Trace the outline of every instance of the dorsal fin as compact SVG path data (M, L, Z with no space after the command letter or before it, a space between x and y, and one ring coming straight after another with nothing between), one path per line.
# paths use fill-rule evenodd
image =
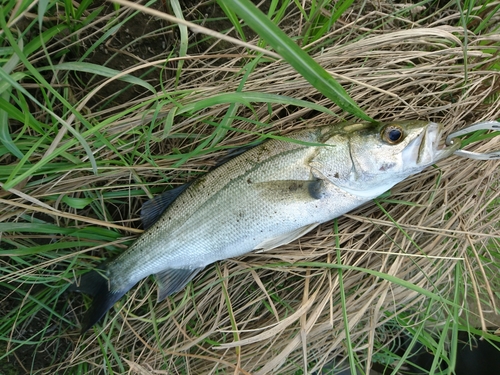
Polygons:
M247 145L231 149L225 155L218 159L214 168L217 168L231 160L236 157L263 143L263 141L258 141Z
M144 203L141 210L141 217L143 224L144 229L146 230L156 223L168 206L174 202L176 198L190 186L191 182L167 191Z
M176 198L190 186L195 181L193 181L165 192L144 203L141 210L141 217L144 229L146 230L156 223L168 206L174 202ZM214 169L224 164L230 160L262 143L262 141L257 141L252 144L233 149L230 150L226 155L219 159Z

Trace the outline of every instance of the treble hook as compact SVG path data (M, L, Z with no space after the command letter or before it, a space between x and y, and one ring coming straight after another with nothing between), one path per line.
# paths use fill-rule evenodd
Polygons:
M470 126L452 133L447 137L445 142L447 146L453 145L456 141L460 141L456 137L468 134L480 130L500 130L500 122L494 121L485 121ZM500 159L500 151L498 151L487 153L479 153L461 150L457 150L454 154L458 156L479 160L491 160Z

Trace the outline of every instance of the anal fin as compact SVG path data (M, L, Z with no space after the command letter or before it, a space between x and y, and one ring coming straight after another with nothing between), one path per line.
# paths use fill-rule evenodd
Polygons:
M279 246L290 243L296 239L301 237L319 225L319 223L312 223L294 230L290 232L284 233L272 238L267 239L256 246L253 250L259 250L259 252L270 250Z
M192 269L167 269L163 271L156 274L156 277L158 285L158 302L162 301L168 296L177 292L184 288L204 267Z

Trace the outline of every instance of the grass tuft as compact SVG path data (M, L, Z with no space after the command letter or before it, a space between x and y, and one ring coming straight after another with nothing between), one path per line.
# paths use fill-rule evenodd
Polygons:
M341 1L264 1L258 10L247 1L194 2L186 1L135 3L40 1L36 3L4 0L0 16L0 372L56 374L188 373L297 374L332 371L348 366L366 373L372 366L382 366L386 374L397 374L412 364L419 349L436 354L427 373L438 374L441 366L457 364L459 344L474 342L474 334L499 345L494 329L499 327L500 202L498 161L473 161L452 157L398 185L375 202L318 228L301 239L270 251L224 261L205 270L185 290L157 304L154 281L146 279L116 304L90 335L79 337L79 325L90 298L65 291L79 275L124 251L140 233L140 207L148 198L201 176L230 150L268 138L285 139L291 131L364 117L387 121L419 118L443 123L447 134L477 121L500 119L498 74L499 20L497 2L420 2L411 4ZM497 133L477 133L463 140L462 146L481 153L500 148ZM310 82L314 75L323 82Z

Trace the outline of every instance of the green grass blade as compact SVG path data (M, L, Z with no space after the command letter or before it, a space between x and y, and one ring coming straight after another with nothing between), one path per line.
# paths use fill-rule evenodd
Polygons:
M82 136L65 121L40 102L25 89L15 81L0 68L0 77L9 82L14 87L32 100L49 113L61 123L61 125L65 126L70 133L79 141L86 152L89 159L92 165L94 174L97 174L97 165L93 154L88 144ZM6 36L15 52L19 57L22 62L30 71L36 79L37 79L60 100L69 108L73 109L71 105L55 90L53 88L44 78L34 66L30 63L25 55L24 55L15 42L14 36L5 24L5 14L0 6L0 25L4 30ZM87 123L80 114L74 111L75 115L85 123Z
M182 24L178 24L180 36L179 57L185 57L187 53L188 45L188 30L186 26ZM171 5L175 15L178 18L184 20L184 18L181 7L178 0L171 0ZM182 73L182 69L184 61L183 59L178 60L176 75L175 87L177 87Z
M197 112L208 107L220 104L238 103L250 106L251 102L257 103L262 102L290 105L294 105L300 107L308 108L332 115L334 117L334 113L324 107L308 101L293 98L281 95L271 94L256 92L237 92L233 93L226 93L214 95L210 98L191 103L183 107L177 111L177 115L185 113Z
M48 0L39 0L38 3L38 19L39 29L42 30L43 26L43 19L46 13L48 5L50 1Z
M67 32L67 28L63 25L56 25L47 30L45 30L39 35L28 42L23 50L25 56L29 56L33 53L38 51L54 37L60 34L60 33Z
M11 153L18 158L21 159L25 156L24 155L15 144L11 137L9 127L9 117L7 111L0 109L0 141L7 149ZM0 97L6 101L10 100L9 99L9 90L2 93Z
M37 69L40 71L54 70L77 71L100 75L102 76L111 78L121 74L121 72L107 67L91 63L83 62L68 62L55 65L52 67L44 67ZM150 84L139 78L138 78L128 74L118 78L120 80L143 87L152 92L152 93L156 93L155 89Z
M338 278L340 295L342 310L342 315L344 324L345 338L345 342L347 347L347 351L351 372L355 371L356 367L355 355L350 334L348 314L347 310L346 297L344 285L344 279L343 272L342 268L338 268ZM341 253L341 249L339 237L338 222L337 218L334 221L335 244L336 250L336 256L337 264L340 265L342 264Z
M217 0L217 3L221 8L231 22L238 33L240 39L246 42L246 37L238 18L234 12L227 6L226 1L222 0Z
M14 143L11 137L9 127L9 118L8 113L4 110L0 110L0 142L15 156L20 159L23 158L24 155ZM14 53L10 58L1 68L6 75L10 74L14 69L18 63L19 59L18 55ZM1 98L7 102L9 101L11 85L6 80L0 81L0 88ZM21 50L23 49L23 43L22 39L20 39L17 47ZM20 79L22 75L16 74L14 78L15 80Z
M226 0L228 7L238 14L245 22L265 40L295 69L310 83L320 92L327 97L344 110L362 119L369 121L373 121L356 103L347 93L341 85L312 58L304 51L279 28L271 21L254 5L248 0Z

